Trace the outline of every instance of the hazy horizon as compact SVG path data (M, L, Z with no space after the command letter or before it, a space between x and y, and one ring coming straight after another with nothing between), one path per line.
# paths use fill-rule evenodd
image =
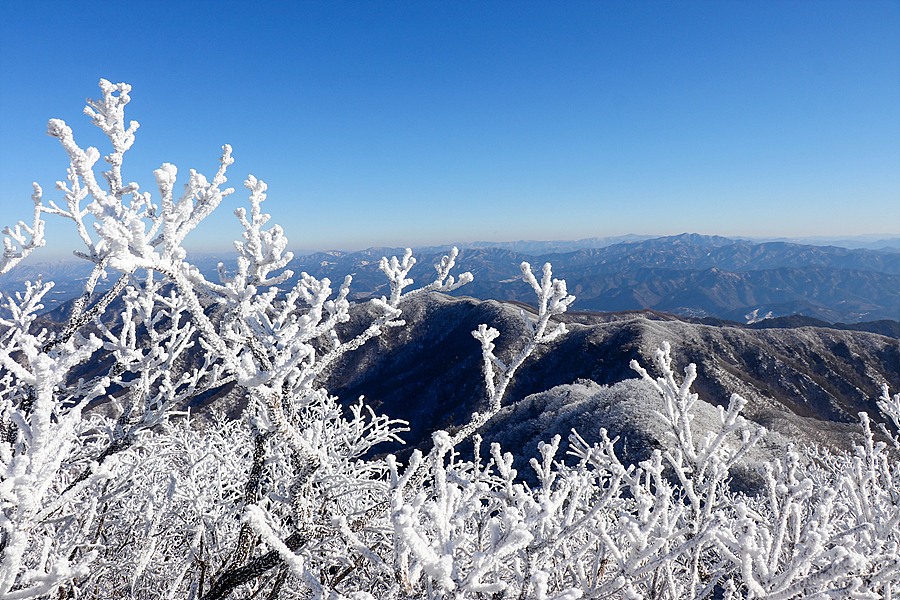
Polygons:
M608 236L594 236L589 238L567 239L476 240L468 241L457 240L442 243L412 246L408 244L393 244L377 246L353 247L331 247L305 248L290 246L288 250L299 256L323 252L337 252L350 253L376 249L390 249L399 250L409 247L418 252L455 246L462 248L501 247L530 244L573 244L595 240L611 240L615 243L632 240L648 240L694 234L698 235L722 237L754 243L785 242L803 245L824 246L832 245L852 249L870 249L881 247L900 248L900 234L868 234L856 236L767 237L718 236L717 234L698 234L694 232L681 232L662 236L632 233ZM77 261L83 260L73 255L71 249L51 248L39 248L19 264L26 265L72 260ZM193 249L189 253L195 255L222 255L236 252L232 247L213 250ZM586 244L581 247L600 247Z

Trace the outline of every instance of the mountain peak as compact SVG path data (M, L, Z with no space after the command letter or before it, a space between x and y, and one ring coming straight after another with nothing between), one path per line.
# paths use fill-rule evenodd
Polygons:
M713 235L706 235L694 233L683 233L677 235L658 238L650 241L656 241L668 243L685 244L713 247L720 247L740 243L733 239L721 236Z

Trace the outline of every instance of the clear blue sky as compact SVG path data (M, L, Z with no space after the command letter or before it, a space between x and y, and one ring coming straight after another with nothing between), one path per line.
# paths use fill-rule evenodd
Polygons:
M900 3L896 1L425 2L101 1L4 1L0 10L0 223L27 219L32 180L44 186L46 198L59 198L53 182L64 177L67 162L59 143L44 134L48 118L64 118L82 143L109 149L82 111L85 96L98 97L100 77L134 86L127 116L142 123L134 148L126 156L124 176L157 194L151 171L165 161L178 165L181 181L191 167L212 176L223 143L235 147L230 182L238 191L192 242L195 249L226 249L237 230L231 210L246 198L243 180L249 172L270 184L266 210L286 229L294 249L355 249L376 245L403 246L479 240L564 239L632 233L659 235L693 232L731 236L852 235L900 231ZM76 243L66 224L49 223L54 249Z

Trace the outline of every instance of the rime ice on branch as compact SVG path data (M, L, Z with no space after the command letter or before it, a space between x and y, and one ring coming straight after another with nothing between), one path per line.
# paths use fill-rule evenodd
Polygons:
M86 249L75 254L96 264L63 332L28 332L42 297L52 284L37 284L7 303L13 319L0 321L0 419L3 478L0 597L33 597L60 586L85 589L101 581L116 582L122 564L134 564L129 593L158 588L153 575L161 531L174 533L175 520L192 514L194 521L164 551L185 556L179 576L166 580L172 598L193 571L192 595L203 595L203 588L234 589L234 574L251 558L245 509L257 505L287 538L312 526L333 530L328 517L308 512L322 494L350 494L332 509L370 512L385 468L381 462L359 460L373 445L396 437L404 424L374 414L362 405L352 408L348 419L316 380L338 358L390 327L402 325L400 304L411 295L428 291L451 291L472 280L469 273L453 278L456 250L436 265L437 279L426 287L404 294L413 260L408 250L403 260L382 261L391 285L391 297L372 301L381 314L360 335L343 340L335 328L349 318L349 276L334 296L329 282L303 274L293 290L278 289L290 276L286 237L278 225L265 229L269 216L260 211L267 185L250 175L244 185L250 190L250 210L234 211L244 229L243 240L235 243L239 255L237 272L208 282L188 260L181 242L233 189L224 187L227 169L234 161L227 145L211 182L192 169L180 199L174 196L177 168L167 163L154 173L160 194L159 204L121 177L124 155L134 142L138 123L124 121L131 86L103 81L101 100L89 100L85 112L113 144L101 182L93 173L100 151L78 147L71 128L55 118L47 126L70 157L67 181L56 184L65 202L43 204L40 187L35 184L34 223L5 229L4 273L43 243L43 213L71 219ZM197 490L198 466L183 471L162 457L194 455L182 427L169 421L174 409L231 380L244 388L249 398L243 441L219 446L224 478L246 481L238 494L224 481L213 494L191 492L191 505L184 506L184 490ZM67 382L67 373L101 348L115 363L93 381ZM143 530L144 536L119 557L96 551L97 536L113 536ZM83 408L112 389L122 389L109 399L117 416L83 415ZM114 288L99 300L91 298L96 283L110 269L122 273ZM100 318L113 299L123 293L124 309L117 324ZM79 331L92 322L101 335L84 339ZM218 557L231 557L197 574L196 561L212 565ZM199 351L201 359L185 371L186 357ZM205 522L205 515L218 515L231 521ZM115 521L125 529L109 529Z

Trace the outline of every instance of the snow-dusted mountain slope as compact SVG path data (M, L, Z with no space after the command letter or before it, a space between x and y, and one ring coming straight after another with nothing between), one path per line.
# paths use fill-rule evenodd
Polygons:
M497 437L518 456L532 456L536 441L553 433L567 433L571 427L605 428L632 438L635 453L652 435L645 392L628 363L633 359L648 365L653 351L664 341L671 342L679 370L691 361L697 364L698 378L693 387L710 406L727 403L731 393L739 393L749 400L743 415L775 433L768 440L792 440L798 443L817 443L846 448L857 429L857 413L862 410L877 416L875 401L884 382L900 390L900 348L893 338L872 333L840 330L826 327L764 328L690 323L671 315L643 312L601 315L573 314L568 317L569 334L537 352L519 370L509 392L507 409L486 427L485 438ZM522 325L517 305L434 294L408 303L403 314L409 326L374 340L334 369L326 386L348 403L362 395L381 412L410 421L412 431L405 436L412 445L426 444L431 431L464 423L472 412L482 408L481 356L470 332L483 322L499 329L498 354L517 351L504 345Z

